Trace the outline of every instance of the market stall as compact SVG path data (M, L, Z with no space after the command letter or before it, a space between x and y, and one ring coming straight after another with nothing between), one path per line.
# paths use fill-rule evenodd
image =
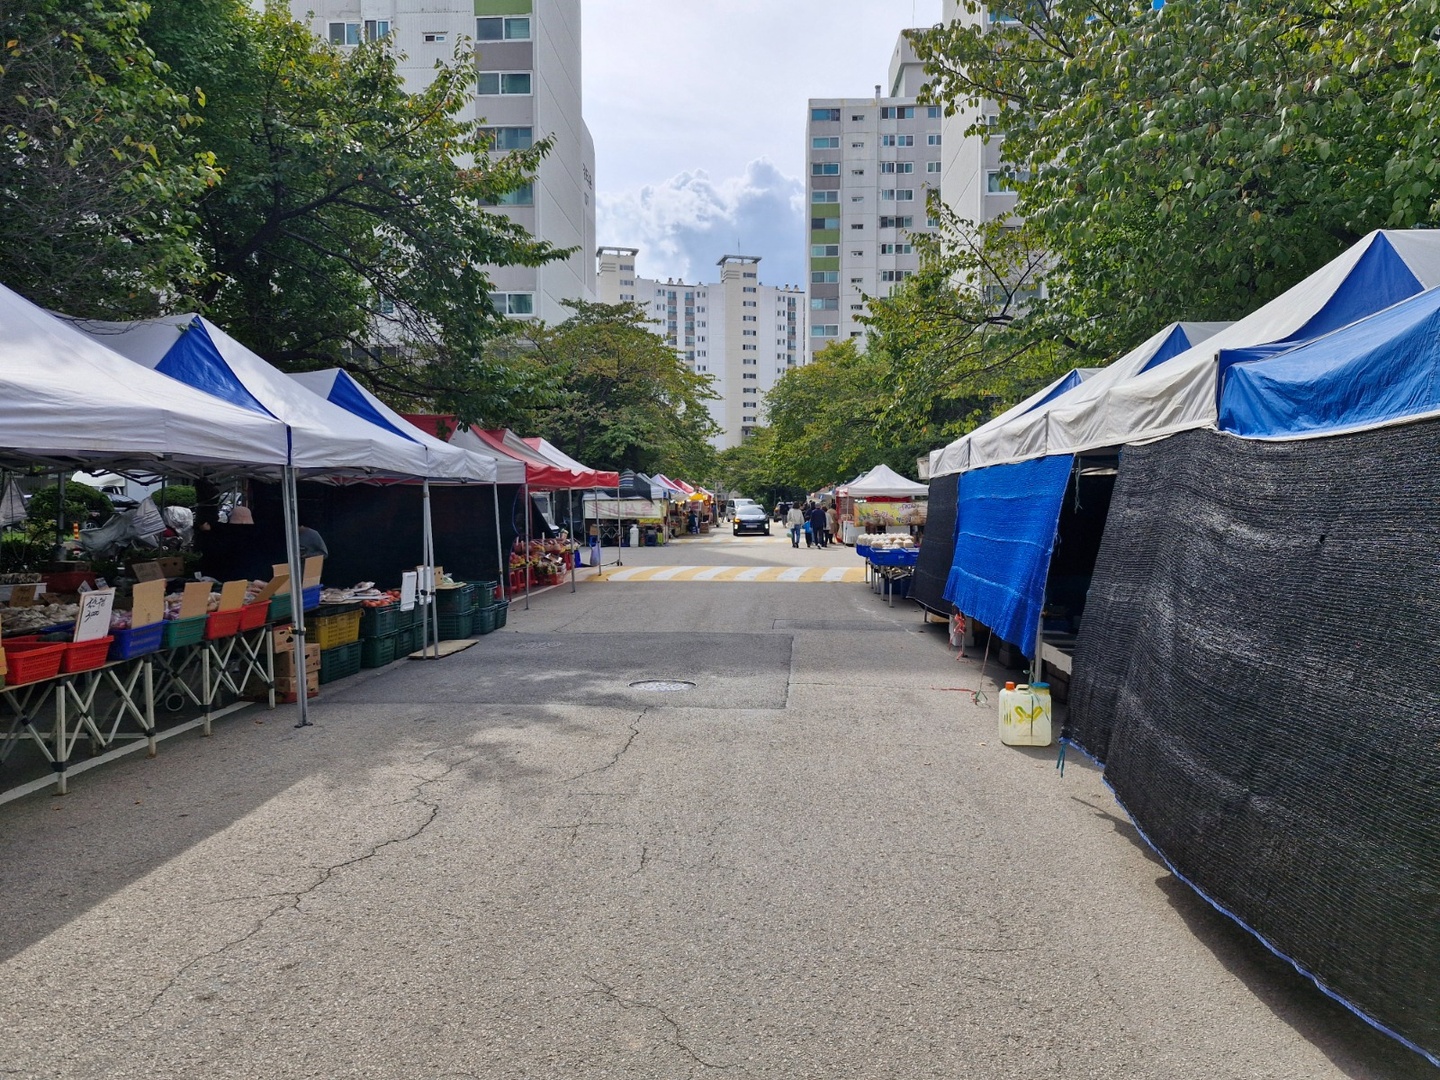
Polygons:
M882 463L855 480L836 489L837 514L840 524L840 542L853 545L857 535L864 532L883 533L894 531L917 537L923 533L929 490L926 485L910 481Z

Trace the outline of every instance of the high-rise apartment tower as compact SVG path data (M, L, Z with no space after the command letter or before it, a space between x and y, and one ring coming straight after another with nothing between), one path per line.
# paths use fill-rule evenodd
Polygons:
M864 337L859 317L866 312L866 296L885 296L919 266L913 236L934 231L925 206L928 191L939 188L942 173L941 108L917 104L916 97L925 80L923 69L907 39L901 36L891 59L887 97L877 85L873 97L810 99L807 130L808 268L808 343L811 354L834 340Z
M491 267L496 306L509 315L560 322L570 314L561 300L595 298L594 266L588 254L595 248L594 145L582 115L580 0L289 0L293 17L309 24L316 35L344 47L387 36L402 59L400 69L408 88L416 92L429 84L436 60L450 60L460 41L474 44L478 94L471 114L493 129L497 151L529 147L537 139L553 136L556 144L541 166L534 182L495 209L524 226L532 235L560 247L578 249L568 259L537 268Z

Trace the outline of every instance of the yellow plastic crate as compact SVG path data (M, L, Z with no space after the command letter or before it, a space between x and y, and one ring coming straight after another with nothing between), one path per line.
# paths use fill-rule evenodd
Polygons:
M359 641L362 612L360 608L354 610L335 614L315 616L307 621L307 637L310 642L319 644L320 650L328 650Z

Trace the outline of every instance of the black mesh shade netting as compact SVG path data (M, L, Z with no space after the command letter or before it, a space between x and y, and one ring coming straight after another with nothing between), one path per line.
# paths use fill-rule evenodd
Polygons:
M943 595L954 555L959 475L952 474L932 479L929 483L929 496L924 537L913 574L909 596L928 610L946 616L953 608Z
M1268 444L1200 430L1125 450L1074 659L1069 726L1074 739L1106 764L1106 777L1138 826L1177 871L1208 897L1358 1010L1433 1055L1440 1052L1440 677L1436 667L1440 592L1440 422L1430 421L1340 437Z

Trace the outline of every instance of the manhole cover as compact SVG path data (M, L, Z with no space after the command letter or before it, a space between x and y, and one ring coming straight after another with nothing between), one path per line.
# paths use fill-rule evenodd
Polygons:
M695 688L696 683L685 681L655 680L643 680L630 683L630 687L641 691L663 693L671 693L685 691Z

